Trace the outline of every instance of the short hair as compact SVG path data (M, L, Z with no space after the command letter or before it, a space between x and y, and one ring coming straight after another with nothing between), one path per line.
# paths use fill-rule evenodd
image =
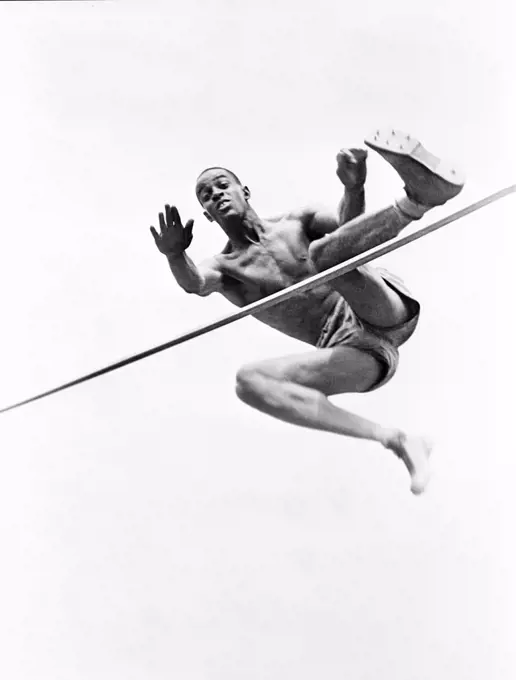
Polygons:
M242 186L242 183L237 175L232 171L222 166L214 166L206 168L198 175L196 185L202 175L209 171L216 170L221 170L225 172L231 176L238 184Z

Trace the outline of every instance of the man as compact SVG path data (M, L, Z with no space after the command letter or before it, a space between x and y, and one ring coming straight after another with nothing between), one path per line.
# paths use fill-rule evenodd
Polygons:
M167 258L176 281L186 292L206 296L217 291L238 307L249 304L363 252L398 235L409 223L459 194L464 184L457 170L430 154L411 136L395 130L378 131L364 141L391 164L405 184L405 194L386 209L364 215L367 149L341 150L337 156L337 175L346 189L336 215L308 207L263 220L249 204L251 194L234 173L218 166L203 171L197 179L196 194L208 221L217 223L229 237L223 252L196 266L185 252L192 241L193 219L183 226L177 208L168 206L159 215L160 233L150 227L157 246ZM247 404L284 421L301 426L378 442L401 459L410 473L412 493L422 494L429 479L430 444L424 437L410 436L396 428L387 428L339 408L327 398L332 395L373 390L386 383L394 375L398 362L398 347L412 335L418 322L420 306L401 282L387 271L365 265L256 314L255 318L284 333L318 348L312 351L244 366L237 374L237 396Z

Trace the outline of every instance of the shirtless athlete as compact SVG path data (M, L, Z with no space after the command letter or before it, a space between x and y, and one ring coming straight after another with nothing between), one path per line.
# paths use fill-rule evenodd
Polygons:
M263 220L250 205L250 192L230 170L216 166L203 171L197 179L196 194L208 221L217 223L229 238L223 252L196 266L185 252L192 240L193 219L183 225L176 207L167 206L159 215L160 233L150 227L158 249L166 256L175 279L186 292L204 296L217 291L238 307L254 302L397 236L408 224L457 195L464 185L459 172L429 153L411 136L394 130L376 131L364 143L379 153L395 169L405 185L405 194L384 209L363 215L367 150L359 149L341 150L337 156L337 175L346 190L335 215L308 207ZM408 435L398 429L384 427L337 407L327 397L350 392L366 392L382 386L396 373L399 347L414 333L421 308L400 280L385 270L366 265L256 314L257 319L286 334L318 348L306 353L263 361L242 367L237 374L237 396L250 406L289 423L343 435L377 441L400 458L409 470L413 494L423 493L429 478L430 443L423 437Z

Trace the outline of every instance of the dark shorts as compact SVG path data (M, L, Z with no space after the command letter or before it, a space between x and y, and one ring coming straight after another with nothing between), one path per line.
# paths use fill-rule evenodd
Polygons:
M343 297L339 300L326 321L317 344L317 348L353 347L367 353L377 359L382 367L381 378L366 391L375 390L387 383L394 375L397 369L399 361L398 347L408 340L415 330L419 320L420 306L416 299L412 297L402 281L386 270L376 268L386 283L401 296L408 308L410 315L408 320L394 327L386 328L375 327L361 319L351 308Z

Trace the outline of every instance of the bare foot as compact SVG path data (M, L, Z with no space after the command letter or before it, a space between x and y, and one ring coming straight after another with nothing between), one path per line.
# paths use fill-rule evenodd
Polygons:
M457 167L440 159L426 150L418 140L410 135L400 131L387 129L389 130L378 130L365 139L365 144L379 153L396 171L404 182L407 195L416 202L430 207L442 205L462 191L465 182L464 177Z
M424 492L431 476L429 461L432 449L432 442L427 438L416 436L410 436L403 434L399 434L387 445L403 462L406 466L411 477L411 490L413 494L418 495Z

